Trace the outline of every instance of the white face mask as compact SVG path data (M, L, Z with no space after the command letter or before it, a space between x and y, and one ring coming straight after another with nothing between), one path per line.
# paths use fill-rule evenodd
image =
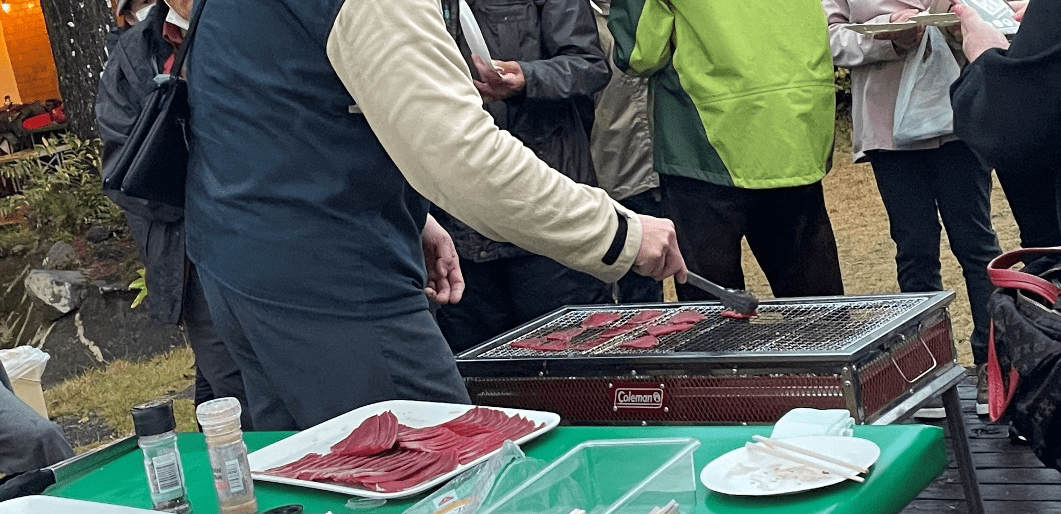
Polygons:
M136 11L134 14L137 20L142 21L146 19L150 10L154 6L149 4Z

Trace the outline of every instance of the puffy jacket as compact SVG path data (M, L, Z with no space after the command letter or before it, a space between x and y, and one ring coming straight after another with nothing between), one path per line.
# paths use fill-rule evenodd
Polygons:
M510 132L547 164L579 183L597 185L590 152L589 134L593 124L594 94L608 84L610 69L600 45L591 6L584 0L468 0L469 5L476 18L492 58L503 61L518 61L526 79L525 89L513 97L484 105L499 127ZM513 245L491 240L436 207L432 212L453 238L458 252L462 257L480 262L529 253Z
M730 1L688 0L613 0L608 23L616 42L615 62L622 69L649 77L652 105L654 157L656 172L693 178L720 185L754 189L798 186L818 182L824 175L833 140L835 102L832 67L825 14L819 0L752 0Z

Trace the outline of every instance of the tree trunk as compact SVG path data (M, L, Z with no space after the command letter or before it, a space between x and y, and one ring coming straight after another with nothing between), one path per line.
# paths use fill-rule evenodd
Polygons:
M94 119L94 104L100 76L106 61L105 41L107 32L115 23L108 0L41 0L40 4L44 15L57 72L59 85L66 114L70 120L69 130L82 138L96 138L98 134Z

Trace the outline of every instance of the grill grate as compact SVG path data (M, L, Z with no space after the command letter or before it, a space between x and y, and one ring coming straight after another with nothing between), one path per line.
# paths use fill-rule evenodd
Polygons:
M589 308L573 307L541 325L514 336L479 354L475 358L513 358L530 357L539 358L598 355L603 356L651 355L690 352L754 353L776 352L841 351L925 301L926 297L911 296L872 300L811 302L772 302L760 305L759 314L749 320L736 320L721 316L722 307L717 305L690 305L641 307ZM659 310L664 314L639 329L613 338L591 350L569 350L558 352L547 352L510 346L512 342L541 337L563 330L579 327L584 319L591 314L609 312L622 314L622 318L605 327L589 329L573 339L571 347L592 339L609 328L618 327L637 314L647 310ZM694 310L708 317L692 329L659 337L659 344L653 349L621 348L622 343L644 335L646 327L663 324L674 315L685 310Z

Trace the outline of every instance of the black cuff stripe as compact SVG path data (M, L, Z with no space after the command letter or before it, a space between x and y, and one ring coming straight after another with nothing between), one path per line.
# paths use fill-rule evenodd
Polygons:
M617 260L621 254L624 247L628 231L628 221L626 217L617 210L618 225L615 236L608 250L601 260L606 265L613 265Z

